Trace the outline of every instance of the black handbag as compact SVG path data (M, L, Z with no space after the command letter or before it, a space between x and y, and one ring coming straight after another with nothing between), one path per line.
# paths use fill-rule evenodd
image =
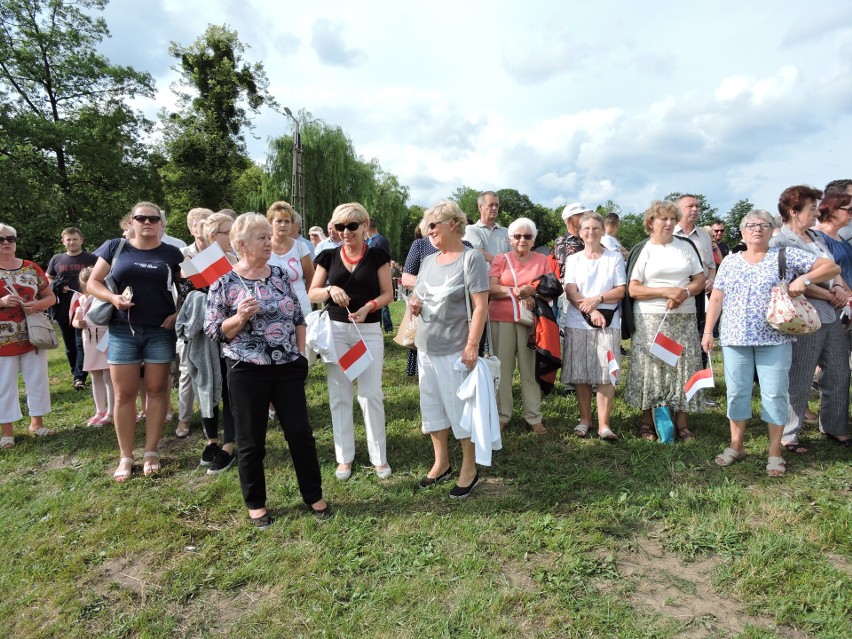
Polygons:
M611 324L614 316L617 309L598 308L594 309L601 313L605 320L605 327L609 327ZM592 323L590 314L580 312L586 322L593 328L600 328Z

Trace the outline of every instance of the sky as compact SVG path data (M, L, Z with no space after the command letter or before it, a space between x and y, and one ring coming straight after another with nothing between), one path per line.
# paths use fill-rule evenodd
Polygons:
M382 0L294 2L287 0L112 0L103 15L113 36L101 48L112 62L152 73L157 85L157 98L135 103L153 120L160 109L175 106L170 84L177 79L168 43L192 44L210 24L228 24L248 47L246 59L264 63L272 93L281 105L343 128L364 160L375 159L410 189L411 203L429 207L463 185L482 190L512 188L551 208L579 200L589 208L613 199L625 213L644 211L650 202L674 191L701 193L723 215L741 198L774 212L781 190L796 183L821 187L834 178L852 178L852 1L834 0L756 2L751 0L694 2L601 0L591 2L443 0L415 3ZM249 150L254 160L264 161L269 139L293 131L290 119L268 109L257 116Z

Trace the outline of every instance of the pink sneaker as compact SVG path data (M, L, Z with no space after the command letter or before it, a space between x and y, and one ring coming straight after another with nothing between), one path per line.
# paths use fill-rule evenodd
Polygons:
M87 421L86 425L91 427L101 425L100 422L106 414L105 412L98 412Z

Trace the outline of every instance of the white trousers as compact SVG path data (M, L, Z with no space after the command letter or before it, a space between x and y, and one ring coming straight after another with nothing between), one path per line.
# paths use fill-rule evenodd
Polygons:
M177 339L177 351L179 362L178 401L179 399L178 416L179 421L189 423L193 414L193 407L195 396L191 378L189 372L189 363L188 358L185 354L187 351L187 343L183 340Z
M358 324L361 334L373 360L366 370L356 379L358 400L364 418L368 451L371 464L378 467L387 465L384 398L382 388L382 379L384 340L378 323ZM353 409L354 387L338 364L326 363L330 409L334 436L336 460L338 464L351 464L355 456L354 420ZM332 321L332 328L336 352L340 357L360 340L354 324Z
M29 417L43 416L50 412L51 408L48 373L48 351L44 349L37 349L18 356L0 356L0 423L15 422L23 418L20 406L18 391L18 374L21 373L25 384Z

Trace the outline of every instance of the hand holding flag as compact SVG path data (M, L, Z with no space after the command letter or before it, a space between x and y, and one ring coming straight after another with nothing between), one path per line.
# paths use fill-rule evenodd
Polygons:
M218 279L232 270L231 264L224 252L217 242L213 242L210 246L199 253L189 261L184 262L181 266L183 275L189 279L196 288L202 288L210 286Z
M715 386L712 370L708 368L697 371L689 380L688 380L684 387L685 396L687 401L690 401L692 398L699 390L709 388L714 388Z

